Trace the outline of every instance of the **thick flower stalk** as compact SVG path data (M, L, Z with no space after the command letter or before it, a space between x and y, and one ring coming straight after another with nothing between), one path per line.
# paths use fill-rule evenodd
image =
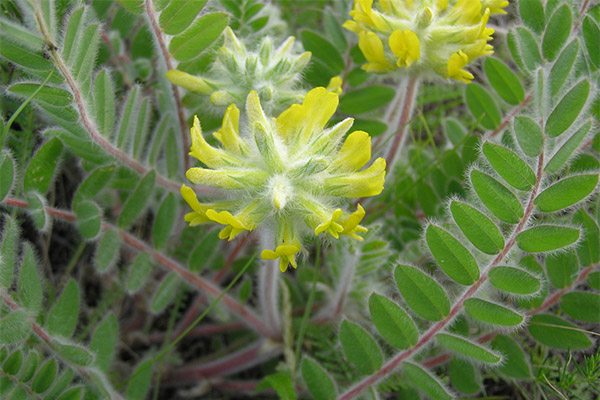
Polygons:
M348 118L326 129L326 124L335 112L339 102L337 93L320 87L312 90L306 95L302 104L294 104L275 118L269 118L263 110L258 94L252 90L247 98L245 125L240 134L240 111L235 104L229 105L223 119L222 128L213 134L221 146L213 147L204 138L197 117L191 130L192 139L191 154L205 166L188 169L186 176L193 184L213 186L224 189L226 196L224 200L203 204L199 202L192 188L182 185L181 193L193 211L184 217L192 225L213 222L224 226L219 235L221 239L231 240L241 233L261 227L275 234L273 248L262 250L262 259L279 259L280 271L285 271L290 263L296 269L296 258L302 249L302 238L308 234L333 238L348 236L362 241L361 234L368 230L359 224L366 213L359 204L356 211L349 213L342 210L343 198L357 198L377 195L382 191L385 177L385 159L379 158L363 170L371 158L371 137L364 131L355 131L346 137L354 119Z
M359 47L367 60L367 64L363 65L363 70L384 73L401 69L412 75L430 77L438 75L444 78L451 78L468 83L474 76L464 68L475 59L493 53L493 48L488 42L492 39L493 29L486 26L491 13L506 13L503 9L510 3L505 0L377 0L375 6L372 0L355 0L353 10L349 13L354 19L345 22L343 26L359 35Z
M255 90L258 94L265 110L281 110L289 105L302 100L306 91L297 87L301 77L301 72L310 60L311 53L293 54L294 37L290 37L276 49L270 36L264 37L255 51L249 51L243 42L239 40L231 29L227 27L224 32L224 44L218 50L216 59L206 76L194 76L182 71L174 70L167 71L167 78L173 83L193 92L209 96L212 105L220 107L226 107L234 103L240 108L251 90Z

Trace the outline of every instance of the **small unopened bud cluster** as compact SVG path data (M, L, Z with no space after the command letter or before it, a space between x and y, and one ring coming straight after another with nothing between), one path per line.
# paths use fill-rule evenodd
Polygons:
M374 6L373 0L355 0L354 7L350 14L354 19L344 23L344 27L358 34L359 40L358 45L368 62L362 69L379 73L385 73L403 68L409 73L415 75L437 75L469 83L474 76L463 68L476 58L493 53L493 47L487 43L492 39L494 30L486 26L491 13L505 13L503 9L510 3L506 0L378 0Z
M195 76L176 70L169 70L166 77L173 83L196 93L209 95L212 104L219 107L226 107L233 103L242 108L248 94L252 90L256 91L265 109L279 111L293 103L302 100L306 91L298 87L298 83L301 77L301 72L310 60L311 53L293 54L294 37L290 37L276 49L269 35L263 38L255 51L249 51L243 42L239 40L231 29L227 27L224 32L224 44L218 50L216 59L210 71L204 76Z

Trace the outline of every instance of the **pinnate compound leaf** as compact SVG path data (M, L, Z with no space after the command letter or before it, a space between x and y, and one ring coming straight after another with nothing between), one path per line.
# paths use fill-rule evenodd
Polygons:
M312 396L317 400L333 400L337 397L336 388L334 382L327 372L316 362L308 358L304 358L301 367L302 376Z
M521 232L516 237L516 241L518 245L522 250L532 253L554 251L565 247L574 243L579 239L580 235L579 229L565 226L555 225L538 225Z
M567 350L583 350L593 345L590 339L574 325L556 316L547 314L534 315L528 322L528 331L537 341L551 348Z
M567 40L570 34L572 26L572 16L570 8L567 4L564 4L553 13L546 27L542 43L542 50L545 58L550 61L554 61L560 51Z
M365 375L370 374L380 369L383 362L383 356L381 350L374 339L361 327L346 320L343 320L340 329L339 336L346 359L355 366L360 373Z
M100 233L102 222L101 223L102 212L98 205L91 201L83 201L78 203L74 210L77 217L77 224L82 237L86 240L93 240L97 238Z
M142 287L146 281L152 269L152 266L150 256L148 253L140 253L136 258L130 268L127 280L127 289L130 293L134 293Z
M466 313L473 318L480 321L495 325L506 326L516 326L522 323L524 319L524 317L512 310L494 303L480 299L475 298L472 298L465 300L464 305Z
M8 151L4 150L0 156L0 201L3 201L11 192L14 186L15 166L14 160Z
M545 25L545 20L544 7L541 0L528 0L518 2L519 8L519 13L525 25L537 33L542 33L544 29Z
M470 205L455 200L450 204L450 209L456 223L466 237L470 240L473 245L481 251L487 254L497 254L505 245L504 239L498 227L485 215Z
M17 310L0 318L0 344L5 345L19 342L27 338L31 330L31 324L28 320L26 312L22 310Z
M588 99L590 91L590 84L588 80L583 80L578 83L566 93L552 111L547 120L546 127L546 133L552 137L557 137L570 127L580 114Z
M589 59L593 65L596 69L600 68L600 50L598 44L600 41L600 28L596 22L588 15L584 19L582 26L583 35L586 48L588 52Z
M586 136L590 130L592 125L591 121L589 121L570 136L568 139L563 142L547 164L544 169L547 173L556 173L564 166Z
M552 212L562 210L571 206L586 198L595 189L598 184L599 178L599 174L582 174L570 176L561 180L547 188L535 198L534 203L540 211L547 212Z
M177 289L179 284L179 280L178 275L173 272L171 272L163 279L155 293L150 306L151 311L157 313L163 310L172 302L176 294Z
M502 357L488 349L478 344L474 343L463 337L457 335L446 333L440 333L435 336L439 344L464 356L480 361L491 364L497 364L502 361Z
M115 91L109 70L103 69L97 75L94 84L94 104L95 118L99 132L107 138L111 136L114 127L115 113Z
M61 336L66 338L71 337L74 332L78 322L80 301L80 292L78 284L74 279L70 279L60 296L51 310L48 316L47 324L48 332L53 335Z
M501 61L495 58L487 57L484 63L484 67L486 75L491 85L501 98L509 104L514 105L521 103L524 99L525 95L523 87L517 75L507 66Z
M25 249L19 277L18 286L19 299L26 310L33 314L37 314L41 309L43 297L43 294L41 282L33 249L29 243L25 243Z
M482 126L487 129L495 129L501 124L501 116L499 108L490 94L481 86L477 84L471 84L466 86L465 94L466 98L466 104L473 115L475 120L479 120Z
M574 281L579 268L578 267L577 257L573 249L569 249L568 251L550 255L546 259L546 269L548 278L551 284L558 289L562 289L571 285Z
M146 205L151 198L151 195L154 188L156 175L155 171L151 170L140 180L137 186L127 200L123 208L119 217L118 224L119 228L124 229L128 229L134 222L137 218L144 210Z
M96 250L96 266L99 272L104 273L114 266L119 257L119 250L121 242L119 233L111 229L105 232L100 240L100 241Z
M572 70L579 51L579 42L577 38L567 45L558 58L551 69L549 77L550 87L550 92L552 96L556 96L569 76Z
M491 176L474 169L471 173L471 183L476 193L483 203L496 217L505 222L513 224L518 223L524 214L522 206L518 198L507 188Z
M19 234L18 226L15 220L7 214L4 217L4 226L2 238L2 242L0 246L0 289L7 289L12 286L14 279L14 275L17 257L17 253Z
M392 301L383 296L373 293L369 299L369 309L373 323L383 338L393 346L400 349L405 349L413 346L417 343L418 337L418 332L414 323L410 317L402 308Z
M437 321L441 320L449 314L450 308L450 301L444 289L432 278L423 272L416 268L404 265L398 265L394 273L397 286L405 301L412 310L421 317L429 321Z
M56 375L57 369L56 361L53 359L48 359L40 369L37 373L32 383L31 388L35 393L42 393L46 391L54 381Z
M511 377L519 379L527 379L531 377L531 369L524 352L520 346L511 338L509 336L498 334L494 338L491 344L492 348L504 355L503 361L501 365L497 367L499 372Z
M541 153L543 146L543 135L539 124L529 117L519 116L514 118L514 130L518 141L521 148L526 155L530 157L537 157Z
M62 142L57 138L53 138L40 147L27 167L24 178L23 187L25 192L36 191L43 194L47 193L57 168L59 159L63 149Z
M177 61L185 61L190 60L196 57L219 37L228 23L228 14L222 13L209 13L195 20L191 26L182 33L174 37L169 44L169 52Z
M183 1L172 1L167 6L160 14L159 21L160 26L164 33L171 35L177 35L186 29L192 22L207 2L207 0L185 0Z
M516 188L522 190L529 190L536 182L536 176L532 169L516 154L507 148L502 146L486 142L482 148L484 154L491 165L494 169L507 183Z
M519 268L503 266L499 266L491 269L489 272L490 283L495 287L506 292L522 295L529 295L537 293L541 289L541 284L540 280L529 272Z
M112 362L115 353L118 336L118 321L114 314L111 311L98 325L95 330L90 343L90 350L96 354L94 363L97 368L104 372L107 372Z
M424 368L411 362L403 362L403 373L414 386L418 388L434 400L448 400L455 399L453 395L437 378Z
M168 193L164 198L158 210L154 223L152 234L153 243L156 249L160 249L164 248L168 241L176 220L176 207L177 205L175 197L173 193Z
M478 374L472 363L455 357L450 360L448 371L452 385L462 393L467 395L478 393L481 389L480 385L478 382Z
M385 86L369 86L369 87L358 89L343 95L340 99L339 110L342 112L353 115L363 113L377 109L387 104L394 98L395 92L392 88Z
M592 264L600 262L600 229L598 225L591 216L590 217L584 209L580 209L574 214L573 219L574 223L582 226L584 231L583 237L578 246L577 247L577 252L581 265L585 267L592 265Z
M464 285L470 285L479 279L480 273L478 265L471 253L453 236L443 229L431 223L426 230L426 239L428 246L437 262L440 267L445 271L447 275L458 283Z

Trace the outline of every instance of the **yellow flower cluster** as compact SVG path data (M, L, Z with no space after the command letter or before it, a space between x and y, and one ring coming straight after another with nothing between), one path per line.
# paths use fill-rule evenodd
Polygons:
M503 9L510 3L505 0L380 0L374 5L372 0L355 0L353 10L349 13L354 19L345 22L343 26L359 35L359 47L368 62L362 69L379 73L384 73L406 67L410 73L431 75L432 72L445 78L452 78L468 83L474 76L463 68L475 58L491 54L493 47L487 43L492 39L494 30L486 26L491 13L506 13Z
M338 206L343 198L364 197L378 195L383 189L385 174L385 160L380 158L364 169L371 158L371 137L364 131L354 131L346 137L354 119L348 118L326 129L326 124L335 112L339 101L339 78L333 80L329 88L316 88L307 93L302 104L294 104L275 118L267 117L256 92L251 91L247 98L244 135L240 135L240 111L235 104L230 105L225 113L221 129L213 134L220 146L211 146L203 136L199 121L196 117L191 131L192 143L190 154L199 160L204 166L188 169L186 176L192 183L226 189L223 200L201 205L191 187L183 185L181 189L182 196L193 210L184 217L191 226L211 222L224 225L218 237L230 240L245 231L251 231L261 226L276 233L274 250L266 249L261 254L263 259L280 259L280 270L285 271L290 263L296 269L296 255L302 250L301 239L307 232L315 235L326 234L335 239L343 235L362 240L361 234L368 230L359 224L366 213L359 204L355 212L347 214Z

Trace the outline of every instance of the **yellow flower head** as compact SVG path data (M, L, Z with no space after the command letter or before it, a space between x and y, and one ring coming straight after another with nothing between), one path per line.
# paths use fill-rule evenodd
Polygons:
M290 263L296 269L296 255L302 250L301 239L304 235L324 235L335 239L345 235L362 241L360 234L368 230L359 224L366 213L360 204L355 212L348 214L341 208L343 198L374 196L383 190L385 175L385 159L379 158L365 168L371 157L371 138L366 132L356 131L345 137L354 122L350 117L330 127L325 126L338 108L340 81L334 80L328 89L319 86L307 93L302 104L294 104L275 118L269 117L263 109L257 93L253 91L247 96L244 135L239 134L240 111L235 104L229 106L223 119L222 128L213 134L221 146L215 147L206 142L197 117L191 130L192 142L190 153L204 165L188 169L186 176L193 184L216 187L226 190L227 199L203 205L198 201L192 189L184 185L180 192L193 211L184 218L192 225L214 222L224 226L218 237L230 240L241 233L261 227L275 231L274 250L266 249L261 253L263 259L279 259L281 270L285 271Z
M490 14L505 14L504 8L510 3L506 0L375 0L355 0L353 9L350 13L353 19L345 22L344 27L358 34L358 46L368 62L361 68L367 71L385 73L405 68L409 73L430 76L436 75L468 82L474 77L462 68L478 57L493 54L493 47L487 43L492 39L493 29L486 27Z

